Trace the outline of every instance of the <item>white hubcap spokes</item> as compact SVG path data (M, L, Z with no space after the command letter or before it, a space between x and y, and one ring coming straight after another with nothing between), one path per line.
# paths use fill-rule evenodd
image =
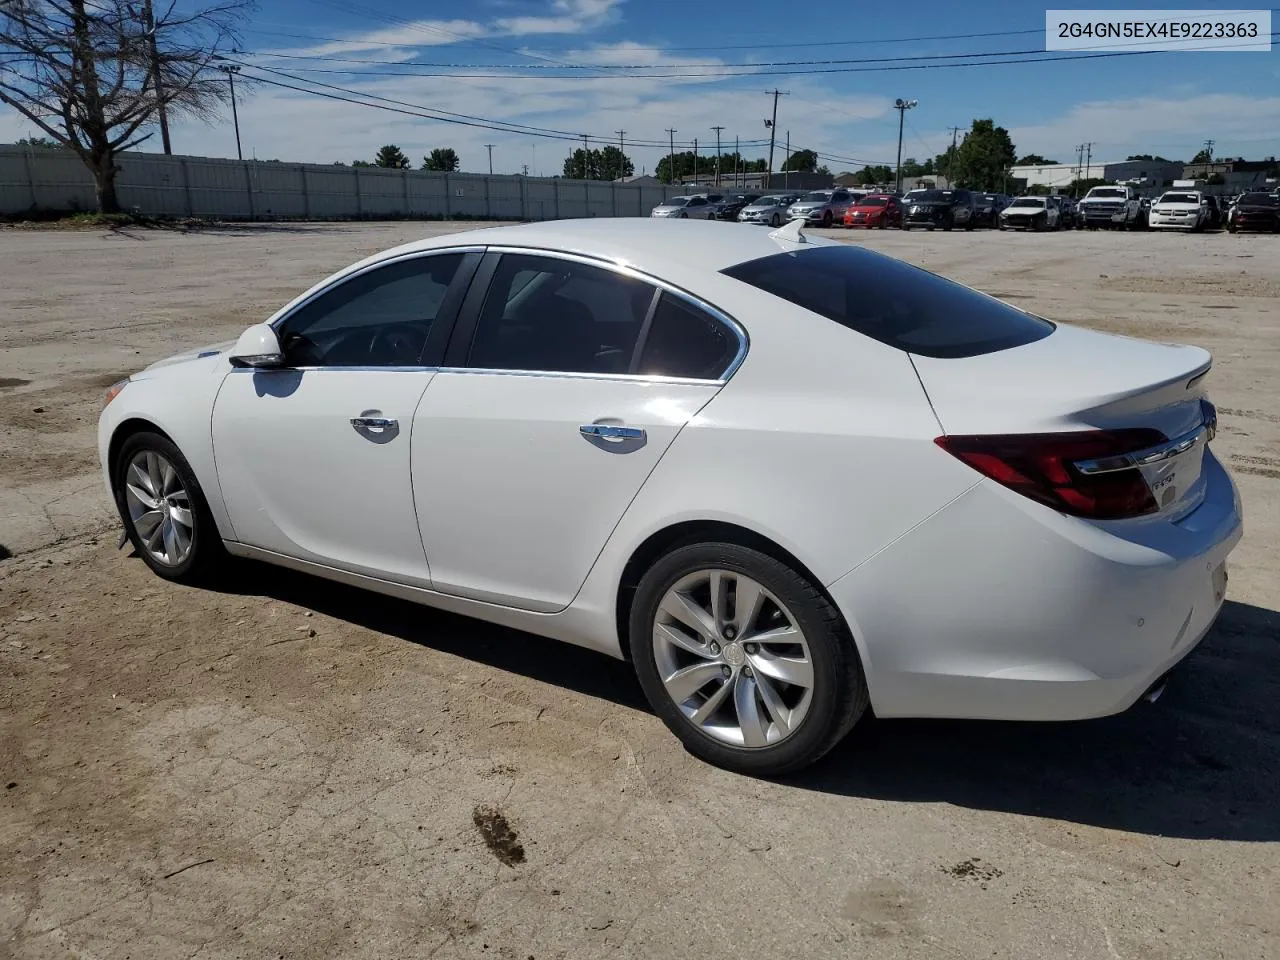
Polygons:
M666 690L684 715L707 734L725 743L752 748L771 746L787 738L799 728L810 708L814 678L808 642L788 609L759 583L737 572L713 568L688 575L673 585L662 598L652 631L655 661Z
M156 451L145 450L136 454L130 462L125 479L126 502L131 522L140 541L153 559L167 566L175 566L183 562L190 553L193 541L193 522L190 497L172 463Z

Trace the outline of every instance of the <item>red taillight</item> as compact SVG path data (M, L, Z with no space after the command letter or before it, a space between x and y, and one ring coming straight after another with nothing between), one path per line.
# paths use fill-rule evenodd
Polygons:
M1147 483L1139 469L1133 468L1086 475L1074 467L1075 462L1124 455L1164 443L1167 438L1158 429L1130 429L1039 434L944 436L936 438L937 445L987 477L1031 499L1064 513L1094 519L1122 519L1157 512L1158 506Z

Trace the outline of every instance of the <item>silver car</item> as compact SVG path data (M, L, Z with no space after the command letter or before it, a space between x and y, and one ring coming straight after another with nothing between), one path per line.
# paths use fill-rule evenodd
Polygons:
M745 207L740 211L737 218L739 222L766 224L776 227L781 225L784 220L789 219L788 208L799 198L795 194L777 194L761 197Z
M836 223L842 222L845 211L854 201L854 197L848 190L836 189L814 191L806 194L790 206L786 214L790 220L803 219L807 224L829 227Z
M651 217L662 217L700 219L715 219L719 208L704 195L674 197L653 208L651 212Z

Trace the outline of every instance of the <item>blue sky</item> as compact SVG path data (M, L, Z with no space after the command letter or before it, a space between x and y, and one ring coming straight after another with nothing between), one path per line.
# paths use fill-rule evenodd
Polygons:
M840 60L1044 50L1044 6L987 0L965 4L927 0L904 5L905 16L860 14L851 4L812 0L785 18L786 5L749 0L474 0L470 4L397 3L386 0L261 0L242 37L243 61L289 74L257 72L296 87L323 83L420 107L616 140L621 128L637 168L654 169L672 126L679 146L697 136L701 150L715 143L714 125L722 125L724 142L767 138L768 88L791 91L779 102L778 144L789 130L793 147L817 148L833 171L858 167L857 161L892 162L896 153L896 96L920 101L908 114L902 154L923 159L950 143L949 129L988 115L1010 130L1020 155L1033 152L1069 163L1077 143L1093 141L1093 159L1110 160L1141 152L1188 159L1207 137L1216 140L1215 155L1280 155L1280 62L1278 53L1187 53L957 68L773 76L759 64L776 61ZM241 84L240 120L246 156L320 162L370 158L381 143L397 143L418 163L430 147L453 146L469 171L487 170L490 143L496 172L557 173L572 143L406 116L272 86ZM180 121L174 127L174 152L218 156L236 155L229 119L223 123ZM33 132L15 114L0 114L0 141ZM904 38L996 33L1004 35L892 42ZM751 146L742 152L762 157L768 147ZM865 63L827 66L861 67L903 66ZM643 65L654 69L616 70L618 65Z

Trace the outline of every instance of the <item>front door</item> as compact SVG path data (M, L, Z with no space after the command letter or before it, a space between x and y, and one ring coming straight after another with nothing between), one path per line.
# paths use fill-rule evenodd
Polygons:
M227 375L214 405L212 429L218 480L238 541L262 549L363 574L421 585L430 584L429 570L416 523L410 477L410 449L414 413L435 372L428 355L460 297L468 271L461 253L402 258L350 277L303 304L276 325L286 360L285 368L268 370L235 369Z
M465 316L458 331L468 342L455 345L458 367L445 367L431 383L415 418L412 463L415 500L435 590L537 611L561 610L573 599L619 519L685 423L713 397L740 354L743 341L731 325L683 298L623 272L568 257L503 254L481 305L476 301L472 332Z

